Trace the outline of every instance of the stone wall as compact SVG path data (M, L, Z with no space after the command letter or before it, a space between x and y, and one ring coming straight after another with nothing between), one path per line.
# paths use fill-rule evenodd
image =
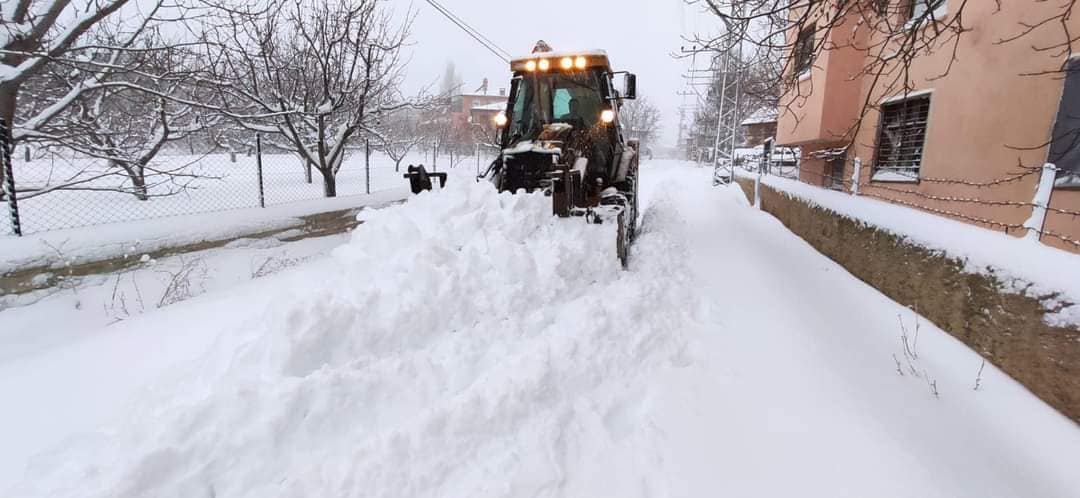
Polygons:
M1002 291L1002 283L992 276L965 272L963 262L940 253L905 241L892 234L790 196L762 184L761 189L761 207L819 251L847 269L851 273L899 303L918 308L919 313L964 343L1024 385L1039 397L1080 424L1080 329L1053 327L1045 323L1042 299ZM753 200L753 180L740 179L739 183L749 198Z

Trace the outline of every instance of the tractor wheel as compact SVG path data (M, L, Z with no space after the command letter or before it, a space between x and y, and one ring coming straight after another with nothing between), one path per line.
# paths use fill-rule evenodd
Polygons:
M627 199L627 204L626 209L629 215L627 218L628 224L628 235L631 242L636 239L637 231L637 224L639 215L638 206L638 169L636 164L627 176L621 190L623 194Z
M631 240L631 229L630 214L629 210L625 210L617 216L617 251L618 257L624 270L628 268L628 257L629 247Z

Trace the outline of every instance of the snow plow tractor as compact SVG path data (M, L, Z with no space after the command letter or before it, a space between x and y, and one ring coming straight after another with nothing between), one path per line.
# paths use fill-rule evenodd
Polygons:
M617 223L617 252L623 266L627 265L628 249L635 236L637 216L638 142L625 138L618 119L619 108L623 100L636 98L636 76L630 73L612 71L607 54L600 50L558 53L541 41L529 56L515 58L510 62L513 75L507 108L494 118L498 131L497 143L501 151L485 175L500 191L519 192L542 192L551 197L554 214L561 217L583 217L587 223ZM617 76L622 78L622 90L615 89Z

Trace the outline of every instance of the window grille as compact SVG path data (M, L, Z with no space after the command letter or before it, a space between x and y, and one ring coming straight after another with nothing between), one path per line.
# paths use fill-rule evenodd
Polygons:
M918 179L923 153L930 102L930 95L925 95L883 105L881 123L879 128L877 158L875 165L874 180L893 181L913 181Z

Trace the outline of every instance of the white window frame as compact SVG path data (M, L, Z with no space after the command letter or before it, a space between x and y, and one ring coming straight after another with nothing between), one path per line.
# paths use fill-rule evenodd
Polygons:
M943 21L948 14L948 0L940 0L940 3L934 9L931 16L923 18L929 6L929 2L934 0L910 0L914 2L912 15L904 25L904 29L912 29L918 27L922 27L932 20L935 21Z

